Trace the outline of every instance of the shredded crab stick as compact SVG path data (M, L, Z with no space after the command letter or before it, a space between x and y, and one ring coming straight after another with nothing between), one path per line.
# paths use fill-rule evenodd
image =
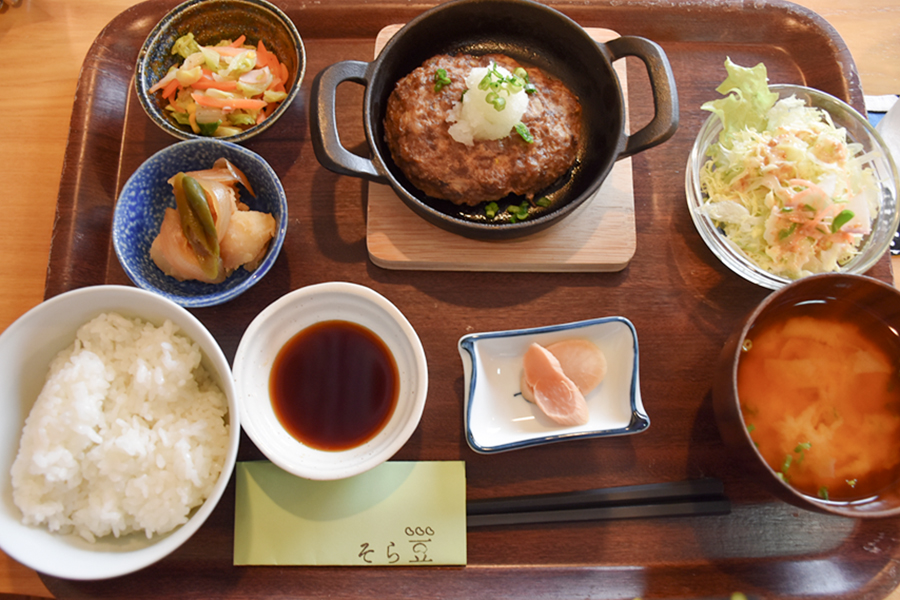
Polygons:
M533 343L526 352L523 360L524 378L533 395L535 404L553 421L564 426L575 426L587 423L589 416L587 404L583 395L576 385L563 371L557 358L541 345Z
M224 40L215 46L200 46L194 39L193 34L187 34L174 43L172 53L183 57L183 63L177 67L173 66L168 73L148 90L152 94L159 92L168 103L165 108L177 124L188 126L197 134L221 137L234 135L247 128L263 122L287 96L288 68L260 40L255 47L245 45L246 37L242 35L234 41Z

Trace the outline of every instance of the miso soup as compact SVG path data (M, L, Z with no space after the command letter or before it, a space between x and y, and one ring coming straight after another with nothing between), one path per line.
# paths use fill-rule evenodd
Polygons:
M837 300L780 307L754 325L744 342L738 368L738 392L745 424L760 453L772 469L797 490L811 496L840 502L873 496L900 476L900 382L897 375L900 346L896 331L858 306Z

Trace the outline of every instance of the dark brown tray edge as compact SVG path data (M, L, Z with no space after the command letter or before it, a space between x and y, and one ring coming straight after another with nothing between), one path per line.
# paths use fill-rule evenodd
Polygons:
M125 114L136 54L126 45L118 45L112 32L129 28L144 29L139 24L158 12L158 4L148 2L129 9L111 21L94 42L80 74L62 173L45 289L48 298L67 290L98 283L96 273L105 274L109 255L111 214L109 208L121 183L92 179L90 165L118 159L122 139L88 130L94 103L117 104L116 114ZM471 597L471 587L476 585L484 597L508 597L515 590L529 589L536 596L546 592L546 597L578 595L593 596L600 590L615 590L618 584L635 583L631 567L539 567L524 577L523 568L516 566L475 566L464 569L442 569L426 572L405 572L401 584L388 569L363 577L383 582L372 589L395 590L396 595L414 594L434 584L432 575L443 585L446 597ZM785 577L786 573L773 573L760 577L762 560L749 559L697 565L688 570L657 565L651 569L658 577L670 578L674 587L694 585L705 576L728 570L735 577L766 589L770 580ZM845 74L845 90L827 90L861 109L864 103L855 66L846 47L831 26L815 13L788 2L771 2L764 5L775 10L796 10L809 19L803 25L832 33L839 42L840 67ZM887 565L862 588L864 598L882 598L896 586L897 575ZM403 21L431 5L397 5L366 9L382 18L369 21L368 28L380 28L384 11L394 6L399 9L387 21ZM350 578L343 584L334 570L322 568L311 578L318 582L331 581L336 595L348 595L360 578ZM41 576L56 595L82 596L94 586ZM558 6L584 25L610 26L598 21L596 9L573 4ZM877 527L862 526L858 531L859 551L846 558L876 566L875 557L863 549L864 544ZM746 6L744 2L715 2L724 9ZM621 13L641 14L639 7L615 7ZM334 7L321 12L329 12L353 4L337 0ZM368 30L359 24L350 29L364 33ZM71 256L78 256L82 266L70 263ZM616 22L628 20L620 14ZM87 101L79 100L89 93Z

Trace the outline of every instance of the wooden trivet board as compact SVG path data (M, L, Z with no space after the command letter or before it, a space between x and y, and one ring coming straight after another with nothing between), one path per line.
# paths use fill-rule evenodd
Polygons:
M630 157L617 162L597 193L569 216L541 232L519 239L499 241L482 241L469 239L438 228L417 215L400 200L389 186L368 183L367 244L369 255L374 264L387 269L409 270L488 271L561 271L608 272L623 270L634 256L636 245L632 167ZM402 25L393 25L383 29L376 38L375 56L388 40ZM597 41L603 42L618 36L616 32L607 29L587 28L587 32ZM625 61L616 61L615 68L627 99Z

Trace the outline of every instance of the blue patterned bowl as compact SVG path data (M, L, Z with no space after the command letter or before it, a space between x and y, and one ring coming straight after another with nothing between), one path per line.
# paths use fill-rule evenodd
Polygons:
M138 286L161 295L183 306L190 307L212 306L226 302L243 293L263 277L273 265L282 247L287 227L287 200L279 178L265 160L255 153L233 143L212 139L196 139L173 144L148 158L127 181L116 203L113 220L113 243L115 252L128 277ZM194 281L179 281L163 273L150 258L150 247L159 231L166 208L175 206L174 194L168 180L178 172L210 168L219 157L225 157L244 172L257 194L255 198L240 186L240 200L251 208L272 214L277 224L276 234L263 261L255 271L249 272L242 268L235 270L223 283L211 284Z
M167 73L170 67L181 62L181 57L171 53L171 49L177 38L192 32L199 43L213 45L224 39L235 39L244 33L248 44L256 45L260 40L285 64L289 73L287 89L288 96L266 120L235 135L222 138L234 142L241 142L266 130L287 111L298 92L305 73L306 61L305 48L295 25L285 13L267 0L189 0L177 6L164 16L147 37L137 58L135 84L138 98L147 115L163 130L180 139L191 139L203 137L193 133L189 127L177 124L163 107L168 103L162 100L159 93L150 94L149 89Z

